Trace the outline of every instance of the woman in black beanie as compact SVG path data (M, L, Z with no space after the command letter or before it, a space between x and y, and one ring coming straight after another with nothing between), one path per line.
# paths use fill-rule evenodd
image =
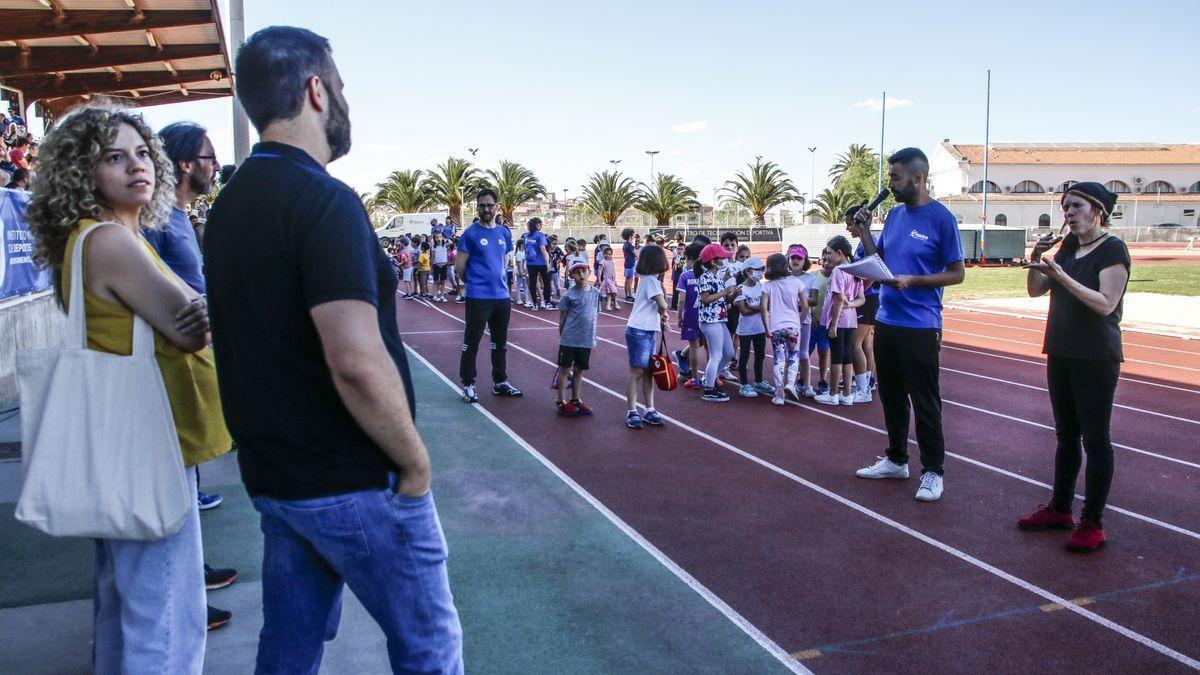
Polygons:
M1074 184L1064 192L1061 202L1068 233L1065 238L1051 234L1039 240L1033 249L1027 279L1027 292L1032 298L1051 293L1043 351L1047 356L1048 389L1056 426L1057 444L1052 502L1017 522L1024 530L1075 529L1065 542L1069 550L1088 553L1102 546L1106 537L1100 521L1113 477L1113 453L1110 435L1111 413L1123 355L1120 326L1123 298L1129 277L1130 257L1126 245L1106 231L1117 196L1098 183L1087 182ZM1087 456L1084 506L1077 526L1071 512L1074 490L1084 451ZM1042 255L1061 240L1062 244L1052 260L1043 260Z

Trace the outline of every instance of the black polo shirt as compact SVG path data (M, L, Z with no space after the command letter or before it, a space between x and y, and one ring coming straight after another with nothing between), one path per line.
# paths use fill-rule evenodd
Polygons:
M362 300L377 307L379 329L392 360L374 365L379 368L396 368L404 381L410 409L415 414L415 398L406 357L396 322L395 275L379 245L359 196L301 149L278 143L259 143L222 191L209 213L204 241L205 273L219 385L226 422L236 442L243 481L251 495L287 499L302 499L383 487L395 465L353 419L336 390L309 309L334 300Z

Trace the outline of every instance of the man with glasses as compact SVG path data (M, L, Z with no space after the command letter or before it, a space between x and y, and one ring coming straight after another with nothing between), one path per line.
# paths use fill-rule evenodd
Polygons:
M176 184L176 199L165 225L160 229L143 229L143 235L166 265L189 286L202 296L207 293L200 249L195 228L187 210L197 198L210 192L220 166L205 128L193 122L177 122L164 127L159 133L167 156L175 172ZM237 578L236 570L210 567L206 564L204 568L206 589L214 590L230 586ZM207 610L207 625L210 630L225 625L232 617L231 612L208 605ZM200 511L215 508L221 504L221 495L198 491ZM199 474L197 466L192 476L199 484Z
M462 398L465 403L478 402L475 386L478 345L486 327L491 332L491 351L493 394L500 396L521 396L522 392L507 381L506 366L506 337L511 314L511 302L506 281L507 260L514 250L512 235L509 229L496 224L496 193L490 189L483 189L476 199L478 219L461 234L455 259L455 275L466 283L466 321L460 366L460 378L463 386Z

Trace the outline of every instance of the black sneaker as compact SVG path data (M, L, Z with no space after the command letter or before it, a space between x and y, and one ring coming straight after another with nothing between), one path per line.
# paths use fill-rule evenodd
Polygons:
M467 303L465 297L460 296L455 299L455 303L458 304L463 304Z
M228 623L232 617L232 613L226 610L219 609L209 605L207 607L207 630L214 630L222 627Z
M227 587L236 581L238 575L236 570L224 568L215 569L205 563L204 568L206 590L215 590Z
M827 382L822 380L817 383L816 392L823 395L827 394L831 391Z
M629 303L631 304L635 302L635 300L634 296L627 296L624 298L624 302Z
M523 395L522 391L513 386L509 382L505 381L494 385L493 390L493 394L499 396L518 397Z
M701 396L702 400L716 402L726 402L732 399L718 387L713 387L711 388L706 388Z

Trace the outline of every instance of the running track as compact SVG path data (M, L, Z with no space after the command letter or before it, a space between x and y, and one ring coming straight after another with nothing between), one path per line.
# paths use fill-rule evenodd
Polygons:
M557 347L556 313L514 309L508 359L510 379L526 391L521 399L498 399L481 385L481 405L729 607L761 641L797 672L1000 671L1181 672L1200 669L1200 388L1200 345L1173 338L1129 333L1113 425L1117 471L1105 524L1111 540L1105 550L1089 556L1070 554L1061 547L1065 533L1028 533L1017 530L1014 519L1048 500L1055 437L1046 392L1040 321L947 310L941 378L948 451L945 497L933 505L912 500L918 481L865 481L852 473L881 454L886 442L879 403L838 408L803 402L776 409L766 398L707 404L688 390L658 393L657 408L670 419L666 427L632 431L623 427L626 354L622 339L627 307L616 314L602 313L585 398L597 413L592 419L556 417L548 384ZM463 306L399 301L401 330L409 347L456 386ZM488 382L487 349L480 349L480 382Z

